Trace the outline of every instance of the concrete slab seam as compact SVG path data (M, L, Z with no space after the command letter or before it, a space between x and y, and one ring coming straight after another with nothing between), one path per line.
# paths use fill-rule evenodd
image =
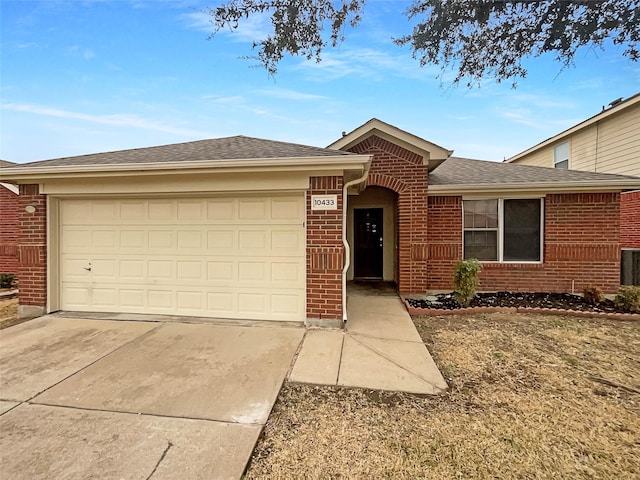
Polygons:
M346 333L347 333L352 336L356 336L380 340L390 340L407 343L416 344L424 344L424 342L420 341L405 340L401 339L397 339L386 337L382 337L368 334L364 333L352 332L347 331Z
M32 401L22 402L30 405L73 410L84 411L108 413L127 415L151 417L173 419L195 421L200 421L214 423L245 426L254 427L262 427L265 425L261 423L247 423L233 422L225 420L220 420L198 417L177 416L152 413L138 412L134 412L123 410L114 410L85 407L78 407L67 405L63 405Z
M0 412L0 416L4 415L5 414L19 406L23 403L25 402L21 401L17 401L17 400L14 402L18 402L14 406L1 413ZM10 400L0 399L0 400L9 401L13 401L15 400Z
M336 374L335 385L337 386L339 381L340 373L342 365L342 361L344 349L344 342L345 336L347 333L343 330L340 353L339 358L337 376Z
M149 335L153 332L162 327L163 324L159 324L150 330L145 332L142 334L121 345L102 356L93 361L72 373L61 380L49 386L26 400L26 402L30 402L38 396L83 371L110 355L116 352L134 342Z
M352 335L350 335L352 339L364 347L368 349L408 373L418 379L433 387L436 392L442 392L446 390L444 390L425 378L418 374L408 369L404 366L395 361L380 351L371 346L366 344Z
M302 351L307 335L308 329L305 329L301 340L292 358L292 360L288 368L287 372L285 376L285 380L289 383L290 376L294 368L301 351ZM279 389L278 395L280 391Z

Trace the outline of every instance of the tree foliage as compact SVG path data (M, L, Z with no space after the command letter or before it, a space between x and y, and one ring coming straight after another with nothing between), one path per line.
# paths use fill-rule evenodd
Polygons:
M602 48L607 40L623 47L623 55L633 61L640 59L640 2L633 0L560 0L550 1L514 0L414 0L404 14L415 24L409 33L400 32L393 40L399 46L409 45L414 57L421 65L433 64L441 67L442 76L450 70L455 71L453 83L465 82L471 87L487 77L499 81L526 77L527 71L522 62L524 58L552 53L563 67L571 65L579 47ZM215 29L213 34L224 28L236 29L242 20L257 14L270 15L273 32L264 39L253 44L258 60L271 74L275 74L279 63L287 54L321 61L324 49L330 45L335 47L343 40L346 26L356 27L364 13L366 0L228 0L220 6L204 10L211 15Z

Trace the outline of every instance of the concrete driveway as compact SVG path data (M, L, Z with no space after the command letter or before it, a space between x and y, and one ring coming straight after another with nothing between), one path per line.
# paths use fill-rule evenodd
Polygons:
M244 326L171 322L121 321L60 318L48 316L0 331L0 471L5 479L177 479L240 478L304 334L304 327L275 325Z

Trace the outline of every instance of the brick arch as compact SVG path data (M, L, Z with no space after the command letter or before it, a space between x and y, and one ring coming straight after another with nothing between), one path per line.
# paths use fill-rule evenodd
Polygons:
M405 183L397 178L390 176L382 174L374 173L369 173L366 183L366 186L377 186L386 188L395 192L399 194L409 191L409 186Z

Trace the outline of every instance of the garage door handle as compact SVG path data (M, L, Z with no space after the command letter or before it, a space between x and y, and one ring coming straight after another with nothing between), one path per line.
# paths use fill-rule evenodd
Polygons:
M92 269L91 265L90 263L88 267L83 267L85 270L90 272Z

